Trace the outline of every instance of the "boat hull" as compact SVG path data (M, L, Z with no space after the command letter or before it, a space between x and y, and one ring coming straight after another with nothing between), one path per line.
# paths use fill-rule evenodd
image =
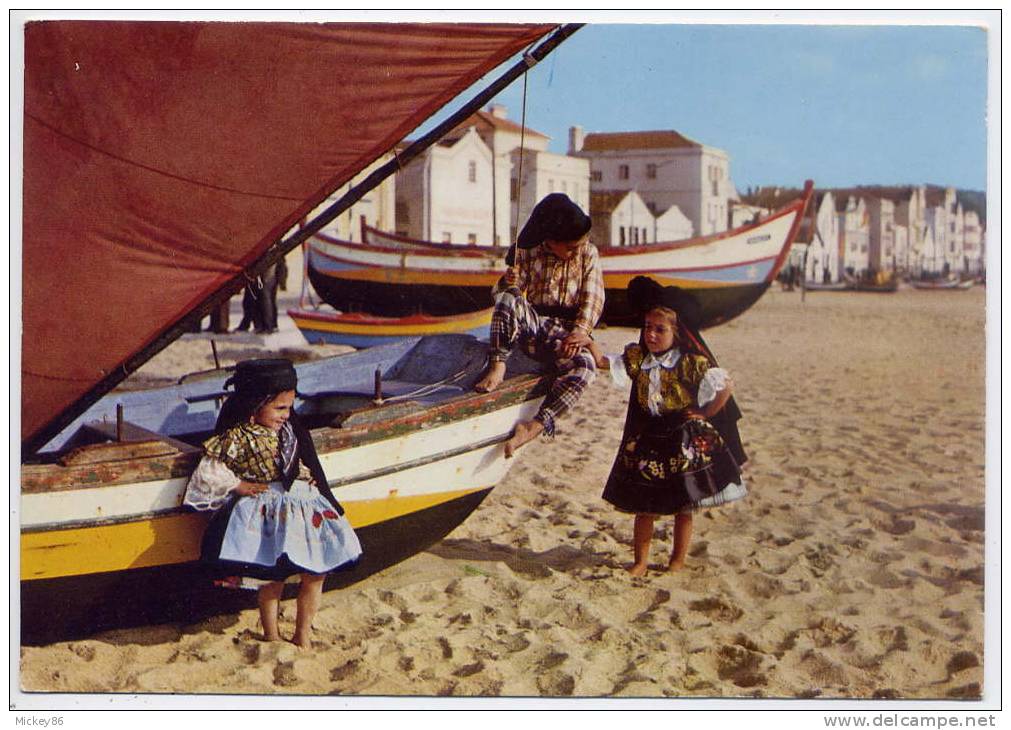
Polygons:
M310 344L335 344L363 348L395 342L408 337L442 334L465 334L480 338L487 338L492 312L491 308L479 311L441 317L418 315L406 317L388 317L354 314L329 313L299 309L289 309L287 313Z
M473 246L457 247L407 239L365 228L362 243L343 241L321 233L310 239L307 259L309 280L321 298L337 310L387 317L458 315L492 307L492 289L506 267L503 250ZM648 274L664 285L675 285L692 292L701 303L703 328L720 324L742 314L764 293L782 267L810 195L809 187L804 197L759 222L723 233L686 241L599 249L607 299L602 319L608 324L627 325L635 321L624 294L632 277Z
M207 573L198 562L192 560L181 563L21 582L21 642L28 645L80 638L107 630L170 622L192 623L213 616L256 607L256 594L252 591L223 589L213 586ZM346 587L410 557L438 542L468 517L492 491L490 487L474 490L428 507L355 529L364 551L361 560L351 569L333 573L325 580L324 591ZM193 533L199 535L206 520L203 515L193 515ZM297 590L294 585L286 589L290 594Z

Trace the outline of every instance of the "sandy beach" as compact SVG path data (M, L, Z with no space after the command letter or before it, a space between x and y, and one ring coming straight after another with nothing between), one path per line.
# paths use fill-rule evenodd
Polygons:
M632 521L599 498L620 438L628 393L597 379L552 440L542 439L521 449L508 476L468 520L431 549L347 589L326 593L311 650L258 641L258 616L251 610L190 624L170 624L103 633L89 639L21 649L21 686L24 691L61 692L466 696L893 698L977 698L982 693L984 613L985 290L893 293L786 293L776 287L739 319L706 332L707 341L736 383L744 444L751 457L745 475L751 495L737 504L698 513L688 567L677 575L660 572L670 550L671 524L658 521L648 576L634 579L622 569L630 560ZM206 341L192 339L175 343L134 376L135 384L154 383L212 365ZM614 352L637 336L633 330L612 327L597 335ZM249 344L218 348L225 362L257 354ZM282 633L293 631L294 601L284 602Z

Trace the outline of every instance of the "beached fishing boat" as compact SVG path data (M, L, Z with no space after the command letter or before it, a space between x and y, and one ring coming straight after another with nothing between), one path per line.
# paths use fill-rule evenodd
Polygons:
M337 310L364 312L377 316L398 317L421 313L438 317L476 311L491 306L491 288L505 269L505 250L471 246L455 246L408 239L365 227L362 243L339 240L322 232L309 239L306 266L311 283L320 297ZM624 295L629 281L637 275L647 274L665 285L676 285L695 293L701 305L703 328L719 324L742 314L768 289L786 260L814 185L808 181L801 197L757 222L718 234L681 241L625 247L599 247L607 294L603 321L613 324L629 324L633 320Z
M915 279L910 281L911 286L916 289L923 290L964 290L971 289L975 283L973 279L960 280L956 278L938 278L934 279Z
M481 338L487 339L492 312L491 308L471 313L438 317L420 314L401 317L380 317L358 313L341 313L300 307L287 310L289 316L310 344L338 344L361 348L365 348L397 341L409 337L440 334L468 334Z
M119 383L253 279L484 104L579 27L546 25L214 23L43 21L25 26L25 56L21 394L20 615L23 641L89 633L106 627L196 616L249 604L251 596L208 588L195 562L205 517L180 508L182 490L217 415L226 373L218 371L154 391L112 391ZM493 394L470 393L486 347L467 337L441 336L299 365L299 410L309 422L328 477L367 551L358 569L332 578L327 586L354 580L422 549L461 522L506 471L498 444L540 398L540 377L520 364ZM300 227L309 214L460 92L518 52L525 54L471 101ZM310 104L314 114L292 113Z
M72 632L153 620L190 619L201 609L216 610L233 598L212 587L197 563L200 540L208 515L180 507L186 484L202 453L200 442L211 434L224 393L225 372L216 372L166 388L110 393L71 424L30 463L22 465L21 536L22 619L27 637ZM486 346L469 336L443 336L402 341L343 356L299 364L299 397L296 408L310 427L325 473L364 547L363 559L353 572L330 577L328 588L358 580L430 546L463 521L509 469L502 447L517 419L532 417L545 387L533 361L515 357L505 386L487 395L471 390L486 365Z

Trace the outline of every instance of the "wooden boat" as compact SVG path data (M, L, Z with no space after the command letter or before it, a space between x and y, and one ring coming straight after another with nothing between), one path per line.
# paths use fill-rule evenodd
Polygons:
M212 589L194 564L205 516L180 509L182 490L217 415L226 373L218 371L165 388L124 393L113 388L248 282L465 119L580 26L460 24L349 24L39 21L25 26L20 500L18 506L22 642L85 634L105 628L171 619L184 621L250 604L248 592ZM466 517L506 471L498 443L540 399L540 377L517 360L503 386L492 394L473 394L469 386L483 366L485 347L468 336L408 340L324 361L299 364L299 410L309 422L328 476L366 550L359 568L328 580L328 588L363 576L423 549ZM305 223L333 191L346 187L372 162L479 78L521 51L525 54L479 95ZM291 113L310 103L314 114ZM374 393L378 370L382 397Z
M966 281L962 281L953 278L949 279L941 278L931 279L911 280L910 283L913 288L921 290L963 290L971 288L974 283L971 279Z
M476 312L438 317L419 314L396 318L380 317L358 313L342 313L298 308L286 311L308 342L312 344L341 344L359 348L365 348L396 341L409 337L438 334L467 334L486 339L492 312L490 308Z
M804 282L804 289L808 291L845 291L850 289L850 285L845 281L840 281L831 283L817 282Z
M473 246L457 246L413 240L366 228L362 243L340 240L321 232L311 238L308 245L307 268L310 281L321 298L337 310L366 312L377 316L396 317L422 312L436 317L471 312L491 306L491 288L505 269L505 250ZM769 288L785 261L814 186L808 180L803 196L758 222L718 234L683 241L624 247L599 247L607 294L604 321L613 324L631 324L633 320L625 298L625 288L635 275L648 274L665 285L678 285L696 294L702 307L703 328L725 322L743 313Z
M196 562L207 515L180 507L187 480L201 454L200 443L213 429L227 373L221 372L166 388L111 393L81 416L33 462L22 465L21 534L22 620L26 638L59 635L152 620L190 619L202 608L220 611L223 590L211 588ZM331 486L363 544L363 560L353 572L330 577L327 588L358 580L437 542L476 508L509 468L501 447L518 418L533 416L544 388L532 362L516 357L503 387L489 394L473 393L472 386L485 367L486 346L469 336L444 335L402 342L299 365L298 409L310 427ZM122 438L117 440L117 408L122 408ZM381 396L374 394L378 371Z

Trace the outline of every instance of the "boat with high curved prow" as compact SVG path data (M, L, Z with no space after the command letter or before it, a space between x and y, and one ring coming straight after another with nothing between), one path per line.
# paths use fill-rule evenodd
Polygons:
M442 317L481 310L491 306L491 288L504 271L506 250L472 245L461 246L420 241L378 231L363 224L363 243L339 240L322 232L309 239L307 257L308 277L319 296L336 310L394 318L421 314ZM664 285L675 285L691 291L700 302L703 328L731 320L751 307L771 285L786 259L814 187L812 181L806 181L803 196L755 223L717 234L680 241L624 247L598 247L607 292L603 320L610 324L633 324L633 319L624 295L629 281L637 275L649 275Z

